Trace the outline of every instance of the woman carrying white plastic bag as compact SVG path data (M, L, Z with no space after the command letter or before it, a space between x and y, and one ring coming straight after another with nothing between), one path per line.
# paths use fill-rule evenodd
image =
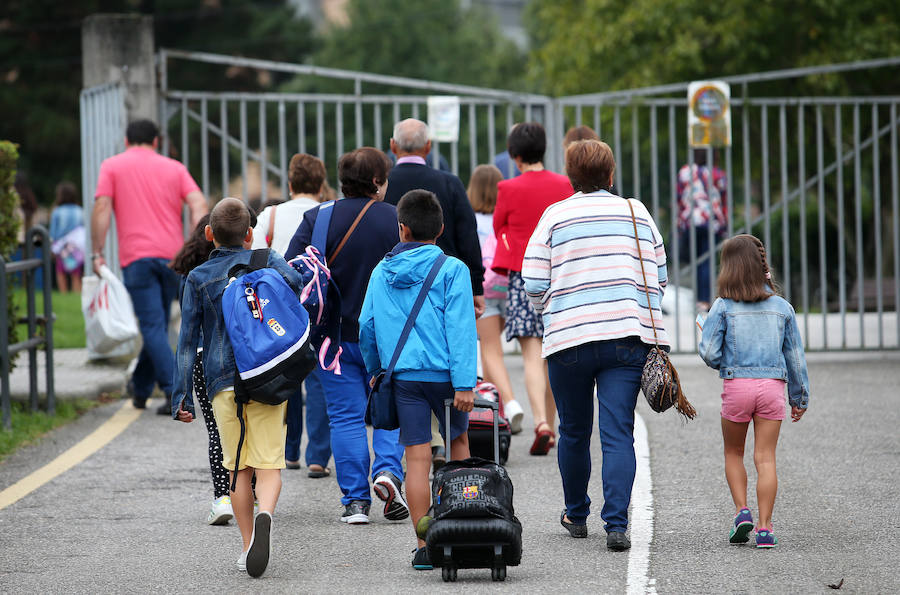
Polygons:
M91 358L117 355L121 350L116 349L138 338L139 330L130 297L124 285L107 266L102 265L99 276L91 276L84 279L82 290L82 310L85 320L85 328L87 347Z

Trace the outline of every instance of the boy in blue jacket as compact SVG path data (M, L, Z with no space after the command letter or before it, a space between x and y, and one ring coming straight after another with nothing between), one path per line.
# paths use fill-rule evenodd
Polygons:
M459 260L449 256L435 279L394 369L393 378L400 430L399 443L405 447L407 466L407 499L414 528L430 507L429 473L431 466L431 413L435 413L444 434L444 399L454 398L449 431L452 459L469 458L467 430L468 416L474 405L473 389L477 381L476 352L477 337L469 269ZM359 345L369 374L376 377L387 366L424 280L441 250L434 243L443 230L442 210L434 194L424 190L412 190L403 196L397 206L401 242L376 266L370 278L360 316ZM423 539L418 540L412 563L418 571L432 568Z

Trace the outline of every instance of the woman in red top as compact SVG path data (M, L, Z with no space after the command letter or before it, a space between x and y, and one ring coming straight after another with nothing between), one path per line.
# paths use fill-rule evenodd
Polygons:
M545 170L542 162L546 146L546 133L539 123L520 123L511 130L508 140L508 152L523 175L499 182L497 200L493 222L497 243L492 269L499 273L509 275L509 282L505 331L507 340L518 339L523 356L526 388L532 410L536 436L530 450L531 455L546 455L555 442L554 424L555 405L547 377L546 363L541 357L543 326L540 316L533 309L525 293L521 272L526 246L544 211L549 205L571 196L574 192L567 177Z

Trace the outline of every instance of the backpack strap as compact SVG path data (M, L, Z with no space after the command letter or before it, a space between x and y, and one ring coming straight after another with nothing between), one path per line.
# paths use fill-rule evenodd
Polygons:
M276 215L277 205L276 205L271 208L270 215L268 230L266 238L267 247L271 248L274 239L274 235Z
M235 459L235 468L232 474L232 479L230 487L230 491L233 492L236 490L236 479L239 468L239 462L243 444L245 440L246 428L243 413L244 402L236 399L237 416L240 424L240 434Z
M251 256L248 264L239 263L231 267L228 272L228 278L236 277L239 274L243 274L262 269L267 268L268 264L269 248L259 248L251 251Z
M396 345L390 362L385 372L384 378L383 382L388 383L402 351L414 326L416 318L439 271L442 266L447 259L447 255L442 252L436 259L423 283L415 302L411 310L404 328Z
M315 247L324 258L325 254L327 237L334 205L336 201L330 201L323 204L319 207L311 238L311 245Z
M370 199L361 210L353 222L332 254L325 260L332 266L334 261L344 246L355 230L367 211L376 201L376 199Z

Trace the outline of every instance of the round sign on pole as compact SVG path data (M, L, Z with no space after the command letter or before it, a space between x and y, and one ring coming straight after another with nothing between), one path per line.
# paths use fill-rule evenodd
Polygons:
M690 147L723 147L731 145L730 95L730 85L720 81L697 81L690 83L688 89L688 129Z

